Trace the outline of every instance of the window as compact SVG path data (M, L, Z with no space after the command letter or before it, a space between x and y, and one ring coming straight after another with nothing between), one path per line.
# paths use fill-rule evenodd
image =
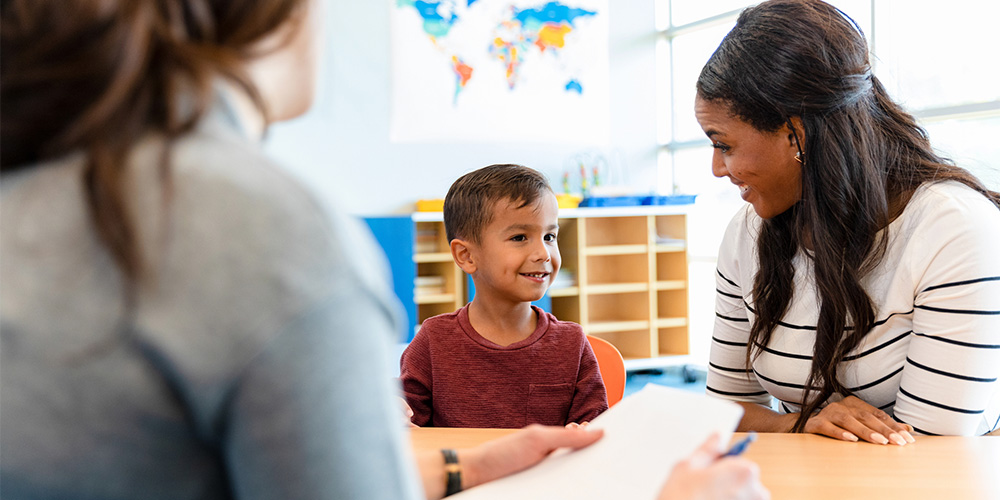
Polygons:
M975 173L995 191L1000 189L1000 69L995 63L996 35L995 19L1000 18L1000 2L916 0L830 0L835 5L854 19L865 33L872 53L873 70L894 98L913 114L930 135L932 145L944 156ZM696 336L710 336L714 314L715 261L723 233L733 214L744 205L735 188L726 179L717 179L710 173L711 148L694 117L695 83L702 67L729 30L744 7L758 3L741 0L657 0L657 136L659 143L658 166L661 192L699 194L695 205L689 214L690 303L691 333ZM707 360L708 342L693 341L691 349L693 360Z

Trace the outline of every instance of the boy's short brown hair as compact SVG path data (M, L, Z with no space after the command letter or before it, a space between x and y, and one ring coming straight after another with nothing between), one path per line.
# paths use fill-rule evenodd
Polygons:
M444 220L448 241L459 238L479 243L482 231L493 219L493 205L499 201L510 201L518 204L518 209L536 202L544 191L553 192L546 178L536 170L521 165L511 164L494 164L463 175L452 184L445 198L443 210Z

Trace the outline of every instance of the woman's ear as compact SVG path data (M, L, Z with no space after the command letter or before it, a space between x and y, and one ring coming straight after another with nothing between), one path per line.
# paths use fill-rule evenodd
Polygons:
M800 151L804 153L807 149L807 145L805 143L805 135L803 123L800 116L792 116L784 126L786 130L790 148L792 148L793 152L798 152Z
M450 247L453 258L456 264L466 273L471 275L476 271L477 267L475 263L472 251L474 244L465 240L456 238L450 241Z

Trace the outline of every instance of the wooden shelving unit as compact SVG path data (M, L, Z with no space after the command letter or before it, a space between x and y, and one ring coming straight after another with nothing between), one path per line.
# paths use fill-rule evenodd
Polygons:
M438 213L435 217L425 218L414 216L415 234L414 250L412 255L416 270L413 299L416 304L416 329L426 318L460 309L465 303L464 272L454 263L447 240L443 221Z
M551 289L552 312L561 319L575 321L581 324L587 333L606 339L615 345L628 361L688 355L688 297L686 207L635 207L615 209L577 209L560 212L560 248L563 254L563 268L574 273L578 280L572 290Z
M686 206L657 206L653 207L586 208L561 210L559 244L562 257L562 278L548 293L551 303L551 312L561 319L580 323L586 333L606 339L616 346L627 360L641 363L652 358L676 357L681 360L689 351L688 310L688 282ZM412 216L417 231L412 260L417 267L413 301L417 304L417 325L428 317L458 309L466 303L465 275L453 262L448 246L441 213L417 213Z

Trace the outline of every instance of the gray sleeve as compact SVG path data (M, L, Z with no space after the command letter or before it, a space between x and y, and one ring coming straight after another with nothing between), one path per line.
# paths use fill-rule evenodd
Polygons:
M400 389L389 375L386 334L394 326L385 305L365 289L339 290L332 296L297 318L248 366L237 385L228 406L223 448L235 499L305 499L320 498L381 499L414 499L422 497L397 397Z

